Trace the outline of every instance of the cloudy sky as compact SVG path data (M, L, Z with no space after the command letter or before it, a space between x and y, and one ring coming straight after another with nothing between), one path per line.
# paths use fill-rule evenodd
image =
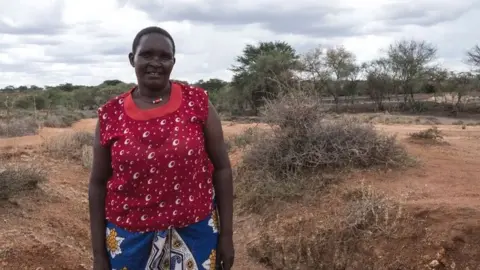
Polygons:
M76 84L98 84L107 79L118 79L134 83L134 73L127 60L133 38L138 31L147 26L156 25L167 29L175 39L177 46L177 62L173 74L173 78L191 81L215 77L229 80L231 76L228 69L246 44L261 41L285 40L302 53L321 44L329 45L342 44L357 55L358 61L365 61L376 57L393 41L400 38L424 39L437 45L439 60L451 69L461 70L466 68L463 62L465 51L480 41L480 32L475 29L480 23L480 0L338 0L334 1L302 0L86 0L0 0L0 87L11 85L52 85L69 82Z

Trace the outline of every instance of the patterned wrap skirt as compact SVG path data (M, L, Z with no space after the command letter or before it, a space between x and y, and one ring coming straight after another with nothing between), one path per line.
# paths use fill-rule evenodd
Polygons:
M118 227L110 222L107 223L106 234L106 242L111 266L113 270L206 270L211 270L220 269L216 257L216 250L219 231L218 212L213 211L211 216L197 223L182 228L143 233L137 232L130 232Z

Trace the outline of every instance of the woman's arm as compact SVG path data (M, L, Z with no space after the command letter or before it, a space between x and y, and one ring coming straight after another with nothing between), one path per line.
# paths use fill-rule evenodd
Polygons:
M106 238L105 207L106 184L112 173L111 164L111 158L110 149L101 145L100 140L100 131L99 122L97 124L93 149L93 160L92 169L90 177L89 190L89 205L91 229L92 244L94 259L97 258L101 260L107 258L105 238Z
M234 263L233 227L233 189L232 170L225 143L220 118L213 105L209 101L209 110L204 132L205 133L206 147L209 157L213 164L214 168L213 181L218 208L220 223L220 234L217 249L217 262L221 265L223 270L230 270Z
M223 237L233 237L233 191L232 170L225 143L220 118L213 105L209 101L209 110L204 132L205 133L206 149L214 167L213 181L215 192L215 196L217 201L220 219L220 235Z

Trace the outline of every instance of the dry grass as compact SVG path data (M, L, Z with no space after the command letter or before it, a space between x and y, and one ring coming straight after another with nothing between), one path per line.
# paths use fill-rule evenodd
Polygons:
M22 110L18 110L11 112L0 112L0 137L16 137L36 134L40 127L63 128L68 127L79 120L87 118L92 118L96 117L95 112L91 111L78 111L58 110L47 113L47 112L38 111L36 114L32 111Z
M23 116L25 117L20 117L13 119L0 119L0 137L16 137L21 136L32 135L36 134L39 126L38 122L31 116Z
M52 114L46 115L41 121L42 125L46 127L61 128L69 127L74 123L82 119L88 118L92 118L96 117L95 113L91 111L70 111L62 110Z
M415 132L410 134L410 138L416 140L420 140L425 142L434 143L444 143L444 138L441 131L435 126L434 126L430 128L422 131Z
M46 176L45 171L37 167L33 166L29 166L14 164L3 164L0 168L0 200L4 200L22 192L35 189L37 188L38 184L46 180Z
M401 221L405 218L400 204L388 199L381 194L376 193L371 187L362 185L357 189L348 192L328 194L320 202L324 206L293 209L287 214L281 212L262 232L261 237L249 245L249 254L273 269L326 269L330 270L341 269L386 269L378 266L385 263L380 260L373 254L368 255L361 250L379 236L388 238L397 233ZM312 212L313 209L322 209L322 212Z
M235 149L243 149L257 140L257 137L261 134L262 130L260 128L256 127L249 127L243 132L229 139L229 143L231 144L230 148Z
M82 147L82 153L81 160L83 167L90 169L92 167L93 163L93 149L90 145L84 144Z
M360 114L352 115L351 117L358 119L363 122L374 124L405 124L426 125L437 125L442 123L438 118L434 117L424 116L418 116L400 115L385 113L376 113L374 114Z
M63 134L46 139L42 146L44 151L49 155L55 158L75 160L76 161L82 161L83 164L87 165L91 160L91 153L89 149L93 144L94 138L94 134L90 132L81 131L77 132L67 132Z

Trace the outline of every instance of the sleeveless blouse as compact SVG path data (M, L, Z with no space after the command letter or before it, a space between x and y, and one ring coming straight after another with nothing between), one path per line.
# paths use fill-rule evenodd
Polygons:
M213 167L205 148L203 128L208 116L208 94L202 89L177 83L172 83L171 97L165 105L157 108L144 110L137 107L132 98L133 88L128 92L110 100L98 110L100 127L100 139L102 146L110 148L113 173L107 184L107 190L105 202L106 219L116 225L131 231L144 232L184 227L207 218L213 209Z

